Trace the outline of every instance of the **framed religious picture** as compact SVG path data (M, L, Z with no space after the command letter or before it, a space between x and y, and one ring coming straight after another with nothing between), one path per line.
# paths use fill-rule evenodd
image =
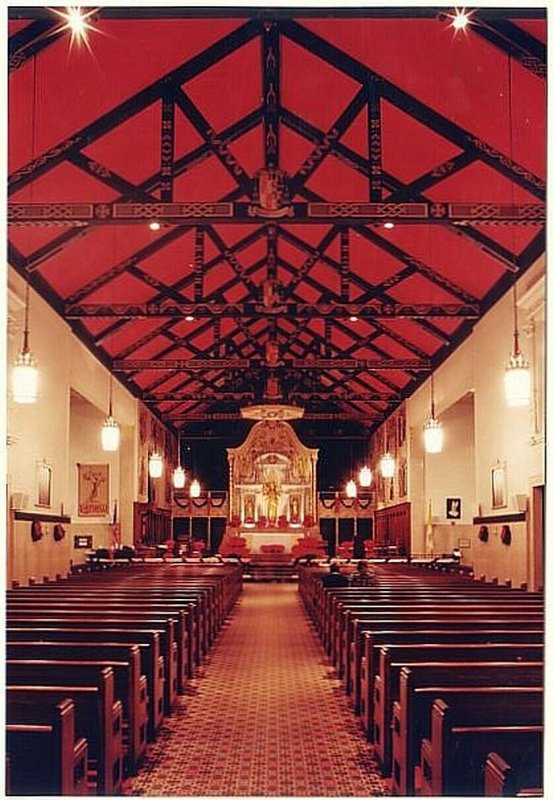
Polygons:
M446 500L446 519L461 519L461 498L457 497L447 497Z
M85 517L107 516L109 512L109 464L78 464L78 516Z
M497 465L492 470L491 476L492 478L491 485L492 493L492 508L503 508L507 505L506 482L506 471L504 465Z
M41 507L50 508L52 504L52 468L47 462L43 461L37 464L37 496L36 505Z

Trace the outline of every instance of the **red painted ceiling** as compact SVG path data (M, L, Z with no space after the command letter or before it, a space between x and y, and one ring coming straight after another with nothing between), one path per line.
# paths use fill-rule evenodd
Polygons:
M353 419L374 427L464 339L480 317L544 251L546 22L543 9L476 9L468 31L455 33L446 14L424 8L417 17L401 9L305 12L247 9L228 19L222 11L150 9L99 9L91 19L87 47L74 44L51 10L13 7L9 11L9 261L61 313L92 350L167 423L179 428L187 420L237 414L241 405L260 400L298 402L311 417ZM288 190L273 205L263 191L264 169L279 175ZM113 204L140 203L138 217L124 224L114 221ZM163 212L159 202L180 204L178 221ZM172 314L151 310L162 301L174 305ZM214 204L222 201L229 216L214 215ZM269 281L276 302L264 300ZM149 229L151 218L163 223L157 232ZM420 204L414 219L409 204Z

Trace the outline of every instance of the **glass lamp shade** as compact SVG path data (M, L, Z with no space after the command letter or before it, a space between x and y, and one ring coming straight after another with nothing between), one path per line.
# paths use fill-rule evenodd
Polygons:
M531 397L531 379L529 365L522 353L516 353L511 355L508 363L505 368L504 381L505 394L506 402L509 407L522 407L529 406Z
M173 487L176 489L183 489L185 485L186 481L186 477L185 470L179 465L173 470Z
M424 438L424 445L426 453L441 453L443 448L444 434L441 423L432 415L423 426Z
M163 460L161 454L155 451L149 458L149 474L151 478L160 478L163 473Z
M102 449L105 451L111 451L113 452L118 450L120 441L120 429L118 424L115 420L112 415L109 415L103 424L101 431L101 435Z
M346 485L346 494L348 498L357 498L357 487L355 481L351 478Z
M372 483L372 470L367 466L363 466L359 473L358 480L361 487L365 488L369 488Z
M380 468L381 474L383 478L393 478L395 471L395 460L390 452L386 452L382 457L380 463Z
M18 355L12 370L12 393L14 402L22 404L31 404L37 402L38 392L38 371L35 361L30 350L23 350Z
M201 491L201 487L199 482L196 478L191 482L190 487L190 497L193 498L198 498L200 495Z

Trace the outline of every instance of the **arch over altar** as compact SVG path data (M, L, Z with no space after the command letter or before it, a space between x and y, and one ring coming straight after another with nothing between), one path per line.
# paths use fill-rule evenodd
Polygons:
M230 475L229 502L229 519L245 528L274 529L315 524L317 516L316 483L316 469L318 449L309 448L302 444L293 428L287 421L263 419L255 424L241 446L227 449Z

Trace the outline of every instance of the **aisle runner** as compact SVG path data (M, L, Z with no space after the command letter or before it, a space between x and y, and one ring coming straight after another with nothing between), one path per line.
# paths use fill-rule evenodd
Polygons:
M157 741L150 747L145 763L134 780L132 794L156 796L211 795L240 796L351 796L382 795L385 789L372 756L372 746L366 741L326 660L301 604L296 585L262 584L246 586L240 604L212 651L199 679L191 683L190 695L180 699L178 707L166 721Z

